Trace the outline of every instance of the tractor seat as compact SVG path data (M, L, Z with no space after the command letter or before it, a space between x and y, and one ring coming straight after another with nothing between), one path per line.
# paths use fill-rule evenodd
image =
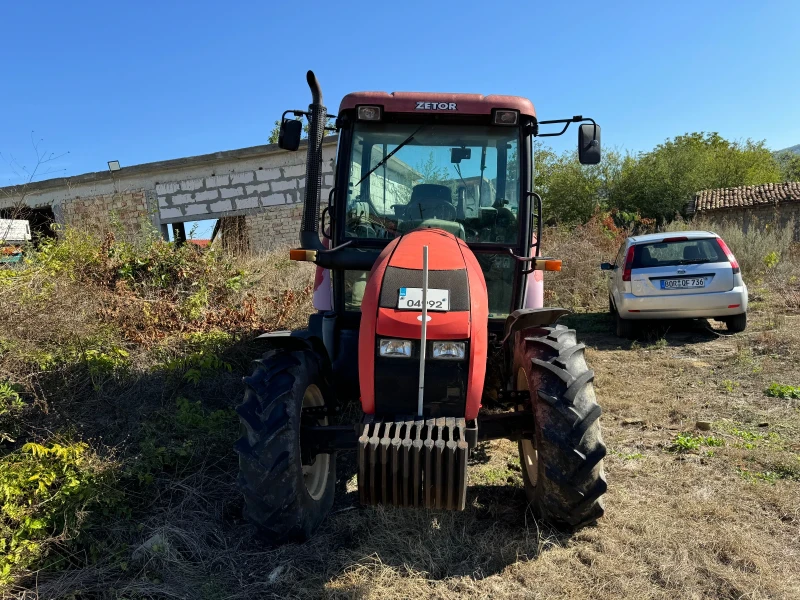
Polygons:
M419 184L412 189L411 199L405 209L405 218L409 220L420 221L431 219L438 219L450 221L454 221L456 217L456 209L452 202L452 192L447 186L436 184Z

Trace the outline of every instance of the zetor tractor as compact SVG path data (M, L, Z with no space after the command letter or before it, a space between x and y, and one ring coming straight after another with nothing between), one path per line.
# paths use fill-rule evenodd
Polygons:
M337 451L356 450L358 491L361 503L457 510L465 509L468 458L481 441L504 438L517 441L525 490L535 512L558 528L573 529L593 522L603 514L604 448L592 378L574 330L555 323L567 310L542 307L542 270L561 270L561 261L540 256L542 200L533 189L532 157L534 136L559 135L579 121L579 159L585 165L600 161L600 128L589 118L538 121L531 101L514 96L429 93L352 93L343 98L333 127L325 126L328 119L317 80L309 70L308 79L313 99L308 111L285 111L278 145L287 150L299 149L303 116L308 117L307 168L299 249L290 250L291 259L316 263L315 309L305 330L261 335L269 348L246 381L245 401L237 408L244 436L236 443L246 515L273 542L307 539L322 522L334 502ZM339 131L338 147L329 202L319 218L323 170L322 142L325 129ZM355 423L344 423L344 406L358 397L363 413ZM561 132L539 133L540 125L563 124Z

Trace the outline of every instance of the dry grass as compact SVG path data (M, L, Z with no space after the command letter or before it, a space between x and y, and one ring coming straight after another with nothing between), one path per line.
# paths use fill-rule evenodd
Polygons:
M702 328L672 329L635 345L613 337L605 313L578 314L570 318L589 350L608 449L606 515L598 525L567 536L534 519L524 500L515 443L500 440L482 445L472 458L467 510L461 513L359 507L355 491L353 455L340 458L337 503L318 534L306 544L269 548L241 518L241 501L234 485L235 459L224 436L235 437L235 431L210 431L223 441L192 446L190 460L158 470L152 485L128 487L133 513L103 522L104 553L92 557L85 546L68 546L72 561L23 579L6 596L20 598L190 598L211 599L282 598L575 598L665 599L670 598L800 598L800 401L766 397L763 390L773 382L800 386L800 317L788 309L783 294L773 294L766 276L747 333L732 337ZM165 345L170 357L179 356L185 343L177 335L153 344L133 344L120 328L107 335L130 349L139 348L128 376L102 381L99 390L85 381L85 371L25 372L21 356L0 355L1 376L30 377L28 390L38 390L39 415L29 434L43 436L66 424L126 465L141 461L139 441L150 436L169 447L182 439L157 425L179 395L201 400L208 410L235 405L239 394L238 374L247 370L248 351L236 340L222 354L234 369L191 385L154 370ZM99 299L80 293L65 280L69 294L54 294L35 315L0 301L15 317L0 322L0 337L11 337L28 349L69 343L106 330L96 317ZM582 277L601 254L588 240L597 234L586 231L583 239L560 239L561 249L582 257L557 285L558 294L589 306L603 304ZM257 297L280 297L284 289L303 289L311 272L283 271L280 256L250 265ZM678 437L720 440L680 451ZM282 318L287 326L296 326L302 319L303 306ZM279 314L265 301L259 310L274 323ZM712 431L695 430L697 420L712 421Z

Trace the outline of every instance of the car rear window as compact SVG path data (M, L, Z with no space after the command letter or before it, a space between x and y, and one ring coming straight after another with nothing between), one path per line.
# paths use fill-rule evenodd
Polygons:
M684 264L696 264L718 262L727 262L727 258L715 238L707 238L678 241L668 241L635 245L634 258L632 268L649 268L673 266Z

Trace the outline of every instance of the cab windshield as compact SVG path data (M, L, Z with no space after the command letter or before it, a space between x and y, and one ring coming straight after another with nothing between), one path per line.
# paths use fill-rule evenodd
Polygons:
M390 239L419 227L437 227L450 232L472 244L488 243L515 245L518 240L519 179L518 127L444 125L436 124L359 123L355 125L349 172L345 236L351 238Z

